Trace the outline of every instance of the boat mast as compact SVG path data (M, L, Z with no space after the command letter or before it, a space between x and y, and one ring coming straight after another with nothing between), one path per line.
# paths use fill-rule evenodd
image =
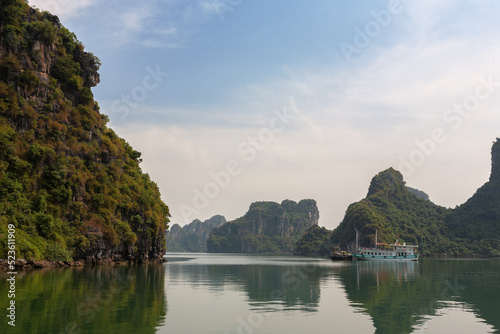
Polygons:
M378 234L377 236L378 232L378 231L376 228L375 235L375 249L377 246L377 242Z
M356 252L359 250L359 232L357 228L354 228L356 233L356 247L355 245L356 249L355 248Z

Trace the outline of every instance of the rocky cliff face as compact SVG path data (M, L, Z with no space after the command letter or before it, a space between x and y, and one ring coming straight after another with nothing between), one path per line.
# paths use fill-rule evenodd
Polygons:
M434 204L430 201L414 194L407 189L401 173L390 168L374 176L371 182L367 197L359 202L351 204L347 210L344 219L332 233L330 244L340 246L347 251L355 251L356 229L359 234L359 246L366 247L373 247L375 242L375 231L378 230L378 242L393 243L399 238L400 242L417 243L427 256L437 250L437 246L447 240L443 235L445 231L444 220L447 210Z
M259 202L251 204L248 212L242 217L234 221L223 224L221 227L213 229L207 242L207 252L261 253L292 253L296 242L300 238L307 228L318 224L319 218L319 212L315 200L303 200L298 203L289 200L285 200L280 204L272 202Z
M490 182L500 182L500 138L497 138L492 147L492 165L490 178Z
M474 254L485 254L489 255L500 256L500 150L500 139L497 139L492 146L492 167L489 181L479 188L473 196L465 203L461 205L450 213L446 219L447 226L451 237L460 242L466 243Z
M422 191L408 186L405 187L413 194L419 198L426 200L430 200L429 195Z
M41 13L34 9L24 7L22 21L25 26L24 32L25 36L21 37L15 29L8 29L14 25L2 24L2 33L0 37L0 44L4 46L0 51L0 56L3 60L3 77L6 82L15 83L17 93L22 97L35 103L40 109L52 92L51 79L54 78L60 82L58 86L63 92L65 97L75 105L82 99L84 95L89 93L88 89L97 85L100 81L98 70L100 65L99 60L91 53L85 52L82 44L77 41L75 36L62 26L58 17L46 12ZM65 48L64 56L61 51L61 47Z
M169 214L168 207L161 201L158 186L139 168L140 154L106 126L107 117L101 113L90 89L99 82L99 60L92 54L85 51L83 45L74 35L61 25L57 17L31 8L22 0L4 0L0 7L0 258L6 258L6 230L9 223L16 227L17 257L38 260L65 261L82 259L92 261L133 260L141 261L161 258L165 250L164 239Z
M220 226L227 221L223 216L217 215L203 222L197 219L181 228L178 224L173 225L166 234L167 242L166 246L168 251L173 252L207 252L207 240L212 229Z

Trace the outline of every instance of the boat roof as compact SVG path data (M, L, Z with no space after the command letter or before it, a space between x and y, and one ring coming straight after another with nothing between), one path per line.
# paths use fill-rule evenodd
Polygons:
M377 243L378 246L392 246L401 247L414 248L418 248L418 246L416 245L409 245L393 244L381 243Z

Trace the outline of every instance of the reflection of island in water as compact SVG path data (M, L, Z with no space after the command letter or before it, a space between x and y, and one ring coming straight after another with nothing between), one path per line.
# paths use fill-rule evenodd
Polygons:
M323 265L293 262L276 265L271 261L266 264L225 264L167 265L168 279L195 285L201 285L215 293L223 294L226 289L233 289L245 292L252 310L258 312L275 312L291 310L309 313L318 311L322 285L341 284L352 307L370 316L377 333L411 333L442 313L448 307L459 308L474 314L476 318L483 319L496 330L500 330L500 261L490 260L462 260L426 259L419 262L401 262L395 263L369 262Z
M188 281L192 284L208 285L213 292L222 291L229 286L246 292L251 306L254 311L269 312L279 311L284 309L311 312L317 311L320 295L320 284L327 275L334 275L330 266L305 265L292 262L290 264L276 265L251 264L239 265L234 264L226 265L209 264L205 265L169 265L168 270L170 279L181 281Z
M371 316L377 333L411 333L413 328L424 315L434 314L435 308L428 308L430 300L424 296L430 296L435 299L437 286L432 284L425 284L419 275L419 263L411 262L358 262L337 272L346 291L347 295L353 306L358 308Z
M499 287L498 261L487 261L461 260L457 261L443 260L426 260L421 263L401 263L363 262L355 263L351 266L340 267L336 272L345 288L348 298L352 304L371 316L377 333L412 333L417 326L428 320L430 316L439 316L439 310L446 307L452 302L456 302L460 305L467 305L470 312L483 319L497 330L500 328ZM486 272L492 274L488 283L482 279Z
M17 278L16 301L17 310L15 327L10 326L6 329L6 321L0 322L0 333L143 333L156 333L156 327L160 325L166 314L166 301L164 291L164 268L160 265L137 265L129 267L86 267L82 268L39 270L28 272L20 272ZM5 291L6 280L0 275L0 291ZM7 294L2 293L0 297L1 305L6 305L5 299Z

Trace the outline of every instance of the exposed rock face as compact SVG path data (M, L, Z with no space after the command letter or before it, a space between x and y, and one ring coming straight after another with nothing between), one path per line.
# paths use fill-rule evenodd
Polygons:
M463 204L452 211L446 220L448 229L451 236L456 238L473 249L474 254L485 254L489 255L500 256L500 150L500 138L497 138L492 147L492 167L489 181L479 188L474 195Z
M303 234L305 230L314 225L317 225L319 220L319 212L315 200L303 200L298 203L289 200L285 200L280 204L272 202L260 202L252 203L248 211L245 216L228 223L223 224L221 227L213 229L207 242L207 248L208 252L248 253L292 253L296 242Z
M419 198L426 200L429 200L429 195L422 191L408 186L405 187L413 194Z
M17 91L20 96L29 100L35 100L38 106L42 107L45 100L51 92L50 85L50 77L58 75L57 71L64 60L58 56L58 46L55 37L51 36L47 36L46 32L32 28L27 30L29 35L29 39L25 45L28 49L24 49L22 44L16 41L19 39L13 34L9 34L0 36L0 44L6 45L10 46L10 50L5 48L0 52L0 58L3 54L7 55L11 52L17 56L17 62L13 63L8 70L7 81L19 83L19 75L23 72L28 71L35 74L41 83L36 89L27 85L17 85ZM81 87L91 88L96 86L100 81L100 77L98 71L100 65L98 60L93 54L86 52L80 44L73 46L73 50L68 50L73 61L79 64L78 73L69 73L72 74L78 74L83 80ZM42 27L47 30L50 28L67 32L68 36L64 36L67 45L74 36L62 26L57 16L45 12L41 14L31 7L26 16L27 22L34 21L48 22L54 27ZM66 97L75 104L79 99L81 94L80 89L71 85L60 85ZM60 76L68 73L59 73ZM72 78L63 78L69 80Z
M492 147L492 166L490 178L490 182L496 181L500 181L500 138L497 138Z
M7 225L16 226L16 257L31 260L48 260L55 263L82 260L96 262L125 260L142 261L161 260L165 250L165 232L168 227L169 209L161 200L158 187L140 168L140 154L106 126L107 117L101 113L90 88L99 83L99 59L87 51L74 34L61 25L57 17L31 8L25 0L4 0L0 6L0 258L6 258Z
M183 227L181 227L177 224L173 225L167 233L166 235L167 241L167 251L176 252L207 252L207 240L212 229L220 226L227 221L223 216L217 215L203 222L197 219Z

